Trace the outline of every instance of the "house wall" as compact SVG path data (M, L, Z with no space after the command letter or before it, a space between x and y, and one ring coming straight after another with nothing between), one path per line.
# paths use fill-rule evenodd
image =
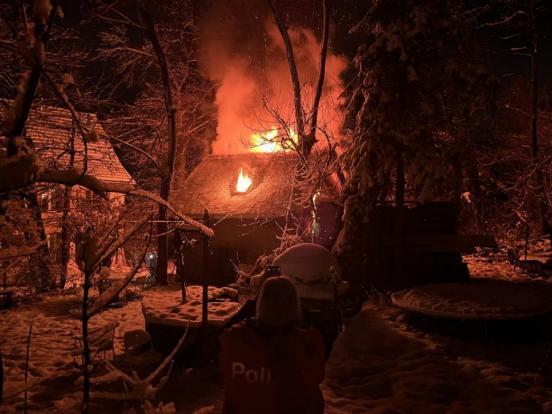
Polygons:
M183 254L183 265L180 266L179 271L188 283L201 283L203 276L207 275L210 284L221 285L234 282L236 273L232 264L237 263L253 264L260 255L268 253L280 245L280 241L277 237L281 236L284 219L274 219L267 221L244 220L231 218L214 225L215 237L210 243L207 270L204 269L203 260L203 246L201 242Z
M63 212L63 206L64 186L55 185L46 189L37 196L41 207L41 215L46 235L48 247L53 264L59 264L61 260L61 228ZM100 205L107 208L115 208L125 204L125 199L124 195L113 193L107 193L108 202L86 188L79 186L75 186L70 189L69 220L73 222L81 220L88 220L89 224L93 224L93 220L103 213L96 211ZM114 257L114 264L119 267L126 263L126 259L124 249L120 249ZM74 249L70 249L70 266L75 263Z

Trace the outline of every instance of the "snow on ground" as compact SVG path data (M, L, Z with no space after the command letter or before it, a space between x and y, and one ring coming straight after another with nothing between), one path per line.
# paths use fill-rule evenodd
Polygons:
M388 306L377 306L368 304L347 326L336 342L326 368L326 379L323 389L326 402L326 412L334 414L349 413L497 413L552 413L552 389L541 386L537 372L546 351L545 342L522 338L511 343L491 340L441 335L435 332L429 333L413 326L402 311ZM502 281L523 281L534 280L505 261L495 262L485 258L467 257L471 275L479 279L492 279Z
M0 408L0 413L23 413L23 392L11 398L15 391L23 389L24 380L26 345L29 327L32 321L32 333L30 353L29 383L31 386L28 397L30 413L78 413L82 389L74 384L80 373L74 366L73 360L79 358L72 355L78 350L74 340L80 333L80 321L69 315L69 310L79 306L79 299L75 296L52 296L33 303L21 304L8 310L0 310L0 349L3 355L5 371L4 400ZM190 373L186 373L184 369L175 369L168 384L160 395L160 401L174 401L180 413L191 413L200 408L214 404L218 407L222 406L222 388L215 365L202 369L195 369ZM145 324L140 300L130 302L121 308L110 308L94 316L91 321L91 328L102 326L112 321L117 321L119 325L115 332L115 352L118 357L123 354L123 335L127 330L144 329ZM121 406L96 400L91 407L91 413L121 413ZM159 299L159 292L156 288L141 292L147 300L150 295L153 302Z
M543 277L529 274L522 269L510 263L501 255L481 256L483 255L468 255L463 258L468 265L471 277L478 278L487 278L514 281L528 281L526 280L540 281L548 283L552 283L550 280Z
M0 312L0 347L3 355L5 371L4 401L0 409L0 413L22 412L23 402L22 393L13 398L7 398L15 391L23 388L25 367L26 343L31 322L32 332L30 354L29 384L39 383L28 392L29 412L42 412L61 413L68 412L68 407L77 406L80 396L78 387L73 387L73 381L79 376L73 361L81 361L73 355L78 350L75 339L81 332L80 321L69 315L68 311L78 306L78 298L74 296L47 297L41 302L20 305L14 308ZM144 327L139 301L134 301L121 308L110 309L92 318L90 324L91 328L99 327L111 321L116 321L120 324L116 331L115 344L115 353L120 355L123 351L122 337L125 331Z
M403 309L437 317L461 320L514 320L531 319L543 315L550 315L552 311L552 286L546 283L524 282L518 282L485 278L479 279L475 278L469 283L458 283L434 284L403 290L392 294L392 303Z
M0 408L0 413L19 413L23 411L23 392L15 397L9 398L15 391L23 389L24 380L26 345L29 327L32 321L32 333L30 355L29 384L38 383L29 390L29 413L38 413L63 414L80 412L81 387L73 384L80 374L74 366L73 359L80 360L72 355L76 352L75 337L80 334L80 321L69 314L69 310L79 306L79 299L75 296L58 296L46 297L40 302L22 304L8 310L0 310L0 349L3 355L5 371L4 400ZM191 413L199 408L222 399L221 386L212 367L185 374L183 370L175 369L168 385L161 393L161 401L175 401L181 413ZM140 300L134 300L119 308L110 308L94 316L90 323L91 328L102 326L116 320L119 324L115 332L115 354L120 357L124 351L123 336L127 330L144 329L145 325ZM91 407L91 413L121 413L121 406L96 401ZM141 292L147 298L148 290Z
M337 341L327 366L324 394L328 413L531 413L552 412L552 392L535 385L535 375L518 373L497 363L449 355L437 340L428 335L410 332L403 323L399 322L401 318L394 319L399 313L394 310L367 305L354 319Z
M190 327L199 327L201 324L202 312L202 286L187 286L187 301L182 305L182 295L180 287L176 285L170 285L162 288L155 287L149 290L144 297L143 304L143 309L148 321L177 326L185 326L189 321ZM230 318L236 314L240 307L240 304L232 299L237 297L238 292L234 289L227 287L218 288L216 287L208 287L208 320L211 325L223 326L228 322ZM212 301L220 298L224 301Z
M359 315L346 324L346 329L338 338L328 362L323 390L326 402L326 412L331 414L354 413L552 413L552 390L538 385L537 368L544 352L542 345L533 343L511 344L444 336L414 328L402 312L392 307L366 304ZM68 310L78 304L78 298L70 297L48 297L39 302L19 305L13 309L0 311L0 347L4 356L6 372L5 396L22 385L25 361L25 345L30 321L33 325L29 376L31 382L45 380L43 384L33 387L29 393L29 413L71 413L71 408L77 408L82 390L73 384L79 373L73 368L71 352L75 351L74 338L80 331L80 322L69 315ZM188 373L177 368L159 398L164 402L173 401L179 413L192 413L200 407L222 406L222 385L215 365ZM140 300L135 300L123 307L109 309L92 318L92 326L99 326L114 320L119 322L115 338L116 354L121 355L123 346L122 338L125 331L145 327ZM527 278L511 272L512 265L477 262L470 262L470 269L479 277L500 277L504 279ZM1 413L22 412L22 395L8 400L0 409ZM92 411L100 413L120 412L120 408L96 402ZM146 300L149 291L143 291ZM208 409L204 412L220 412Z

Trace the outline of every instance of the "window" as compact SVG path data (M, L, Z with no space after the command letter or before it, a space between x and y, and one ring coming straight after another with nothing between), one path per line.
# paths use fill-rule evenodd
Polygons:
M48 211L50 208L50 191L49 189L44 192L40 194L39 199L40 206L42 211Z
M51 202L50 209L54 211L61 212L63 211L65 193L64 188L56 188L51 191L52 196L51 197Z

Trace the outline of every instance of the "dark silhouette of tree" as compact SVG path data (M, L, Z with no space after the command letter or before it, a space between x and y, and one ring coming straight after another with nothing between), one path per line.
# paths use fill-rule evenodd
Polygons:
M463 189L463 175L472 153L470 145L474 125L482 123L486 109L492 104L491 80L483 66L474 59L471 40L467 35L473 22L470 13L461 9L456 2L428 1L403 2L393 0L374 2L364 17L351 31L364 35L366 39L358 48L347 93L345 129L351 137L344 164L348 176L344 196L344 225L335 247L337 252L353 249L361 236L363 227L377 203L392 201L398 206L395 232L397 251L400 255L400 241L403 233L402 212L407 195L423 201L435 199L435 194L440 193L440 199L459 200Z
M547 157L543 154L539 140L539 93L542 88L540 76L541 48L542 32L552 16L552 9L547 2L539 0L522 1L518 0L497 0L490 3L488 7L490 13L483 15L484 22L479 25L479 29L483 29L500 40L506 45L513 56L524 56L528 58L529 68L526 87L528 98L525 108L519 108L519 104L514 106L517 110L526 115L528 125L527 134L530 145L532 171L527 181L527 174L523 174L525 182L532 187L528 198L520 203L525 204L524 209L538 211L536 228L539 233L544 232L552 236L552 228L548 216L549 207L547 202L544 165L543 160ZM528 218L534 215L528 210L524 215ZM526 226L531 227L527 221Z

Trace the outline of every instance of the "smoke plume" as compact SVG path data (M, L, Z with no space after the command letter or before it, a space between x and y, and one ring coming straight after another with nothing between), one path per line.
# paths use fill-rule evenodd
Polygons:
M218 154L239 153L249 151L251 133L270 130L274 126L280 127L277 117L281 117L290 126L294 128L293 96L291 80L283 42L273 18L265 3L246 0L228 2L223 0L214 2L202 25L201 41L202 45L201 64L208 77L217 84L216 102L218 113L217 138L213 145L213 152ZM298 25L289 28L302 87L302 96L304 107L308 112L311 108L313 92L318 78L320 41L311 30ZM329 51L326 64L326 76L319 114L319 125L337 138L342 118L338 108L342 85L340 77L347 64L345 58L333 54Z

